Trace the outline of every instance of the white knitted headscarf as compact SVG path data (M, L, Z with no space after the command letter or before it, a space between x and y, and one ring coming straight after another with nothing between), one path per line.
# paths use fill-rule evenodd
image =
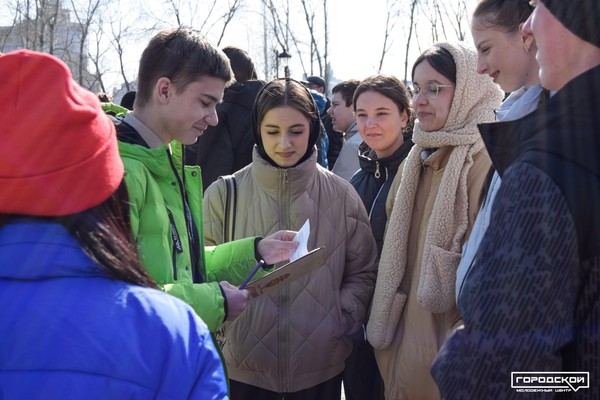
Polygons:
M401 176L401 180L387 228L379 269L371 314L368 326L369 341L375 348L386 348L391 341L406 300L406 295L397 291L406 270L408 237L410 232L412 213L422 165L421 154L424 149L440 148L450 146L454 147L444 171L433 207L426 234L423 252L422 265L417 292L417 301L425 309L433 313L441 313L450 310L454 304L454 296L456 268L460 260L461 244L468 227L468 199L467 176L473 164L473 156L483 149L484 145L476 124L494 121L494 111L501 103L504 94L487 75L480 75L476 73L477 59L476 51L462 43L435 43L450 52L456 64L456 82L454 96L447 120L443 128L432 132L424 132L418 120L415 124L413 138L415 145L407 157Z

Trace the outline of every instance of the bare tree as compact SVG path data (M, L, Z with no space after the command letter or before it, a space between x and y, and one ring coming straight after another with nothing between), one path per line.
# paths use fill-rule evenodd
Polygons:
M54 48L55 42L54 29L57 23L60 6L60 0L53 0L49 1L39 0L32 1L26 0L24 1L16 1L12 6L14 13L13 21L14 25L10 35L4 42L18 42L22 47L36 51L44 51L54 55Z
M48 2L41 1L38 10L42 18L42 23L38 25L40 28L39 35L40 45L43 50L45 45L47 42L47 51L51 54L55 54L55 34L57 26L60 7L60 1Z
M166 16L172 15L177 23L175 25L179 27L190 26L197 26L198 21L197 21L199 9L202 2L198 1L176 0L165 0L163 3L164 6L162 12L159 13L159 19L163 20L161 16L165 15L164 8L171 12L166 14ZM200 25L200 30L204 29L204 26L214 10L216 4L216 0L211 0L212 4L207 9L206 15ZM165 22L169 23L171 21L167 20Z
M241 5L241 0L233 0L228 4L228 8L219 20L222 20L222 27L221 32L217 41L217 46L221 46L221 42L225 34L227 28L237 13Z
M390 49L392 45L392 41L390 37L394 30L395 26L398 21L400 16L400 12L397 6L399 2L394 0L387 0L386 9L386 19L385 26L384 37L381 55L378 67L378 73L381 72L385 56Z
M123 83L127 91L133 90L132 89L126 72L124 56L126 46L125 45L125 41L130 35L128 26L123 27L123 17L120 15L110 21L110 41L111 45L116 52L118 65L121 77L123 78Z
M101 5L101 0L90 0L87 4L86 8L79 10L73 0L71 0L71 4L75 18L79 28L79 39L78 37L79 50L77 55L78 59L76 63L77 65L78 71L77 75L79 84L87 86L84 82L87 74L87 61L89 58L89 53L87 49L87 41L91 25L94 21L97 13Z
M101 16L91 29L89 39L90 40L88 55L93 67L93 72L92 72L99 87L102 92L108 93L109 91L104 81L104 75L111 70L104 65L106 64L110 65L110 62L105 62L109 58L110 50L109 45L106 44L103 20Z
M89 80L91 76L86 69L88 54L86 47L88 31L93 19L94 10L84 18L74 9L68 9L61 0L27 0L13 2L14 12L13 25L3 40L6 46L13 48L23 48L52 54L62 59L70 69L74 77L82 86L90 88L94 83ZM77 23L70 19L73 12L77 18ZM94 3L101 0L93 0L90 4L93 10ZM69 5L74 6L72 0Z
M440 7L443 11L442 12L453 29L455 37L461 41L465 40L468 27L469 16L468 14L466 0L453 0L451 1L443 2Z
M289 24L289 4L288 0L285 0L285 4L275 4L274 0L261 0L263 5L263 9L266 14L263 17L267 24L267 28L264 34L268 37L272 39L277 43L269 49L265 48L265 59L267 59L273 54L276 61L275 66L275 75L277 74L278 66L278 60L277 56L280 50L290 50L290 42L291 32ZM270 74L268 72L266 75L268 80Z
M301 0L301 4L303 9L305 20L309 32L310 38L310 49L309 53L310 65L310 75L314 74L313 64L315 60L318 65L318 75L323 75L324 67L318 42L316 36L319 34L316 32L315 21L315 12L309 3L308 5L306 0ZM304 65L303 68L305 70Z
M405 72L404 77L404 83L408 82L407 78L408 74L408 65L410 46L414 29L416 24L417 10L418 0L410 0L410 14L407 38L406 42L405 55L405 63L404 67Z
M323 57L323 61L325 65L325 70L323 76L327 85L329 82L329 75L330 69L328 56L329 48L329 36L328 25L327 20L328 22L328 7L327 0L323 0L323 16L324 36Z
M107 89L104 83L103 78L104 73L101 67L101 59L105 53L100 50L101 49L99 40L100 36L96 36L96 39L89 53L89 57L93 67L93 74L95 81L94 83L97 83L100 88L100 92L108 93Z

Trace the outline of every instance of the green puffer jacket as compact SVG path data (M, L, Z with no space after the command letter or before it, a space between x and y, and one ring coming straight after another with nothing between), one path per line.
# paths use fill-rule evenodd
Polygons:
M127 136L138 133L125 123L117 123L120 153L125 167L125 179L129 193L132 229L143 265L164 291L185 301L191 305L212 331L219 329L225 317L224 299L217 281L226 280L238 286L256 264L254 243L256 238L247 238L217 246L204 248L202 214L202 185L199 167L185 167L185 175L182 175L181 145L173 141L170 152L168 146L151 149L131 142ZM191 240L185 218L182 186L185 186L190 210L196 226L196 241ZM191 246L198 246L200 250L197 265L192 266ZM194 278L193 267L197 272Z

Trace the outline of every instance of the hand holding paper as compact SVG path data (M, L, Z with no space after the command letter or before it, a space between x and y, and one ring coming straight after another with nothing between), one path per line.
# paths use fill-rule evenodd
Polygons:
M290 262L294 261L307 254L308 254L308 250L307 246L310 233L310 223L308 219L307 219L300 230L297 233L293 240L293 241L298 243L298 246L295 251L291 254L290 258Z
M310 231L310 225L309 220L307 220L298 232L282 231L287 233L286 239L293 243L295 251L290 251L289 258L290 262L271 272L259 279L252 281L252 278L261 265L261 263L258 264L239 288L243 290L245 288L252 291L252 297L274 292L305 275L316 270L325 264L326 256L326 252L324 247L320 247L309 252L307 248Z
M299 244L293 240L296 234L294 231L281 230L272 234L267 237L260 240L257 247L261 258L268 264L275 264L289 259L292 253Z

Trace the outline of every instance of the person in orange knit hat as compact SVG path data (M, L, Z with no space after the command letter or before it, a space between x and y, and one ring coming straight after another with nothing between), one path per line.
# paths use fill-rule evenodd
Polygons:
M101 399L132 398L227 398L227 387L221 362L205 324L187 304L160 291L140 263L131 233L127 191L123 180L124 168L118 150L115 128L103 111L96 95L78 86L66 65L51 55L23 50L0 55L0 120L2 145L0 149L0 323L0 397L15 399L47 399L70 398Z

